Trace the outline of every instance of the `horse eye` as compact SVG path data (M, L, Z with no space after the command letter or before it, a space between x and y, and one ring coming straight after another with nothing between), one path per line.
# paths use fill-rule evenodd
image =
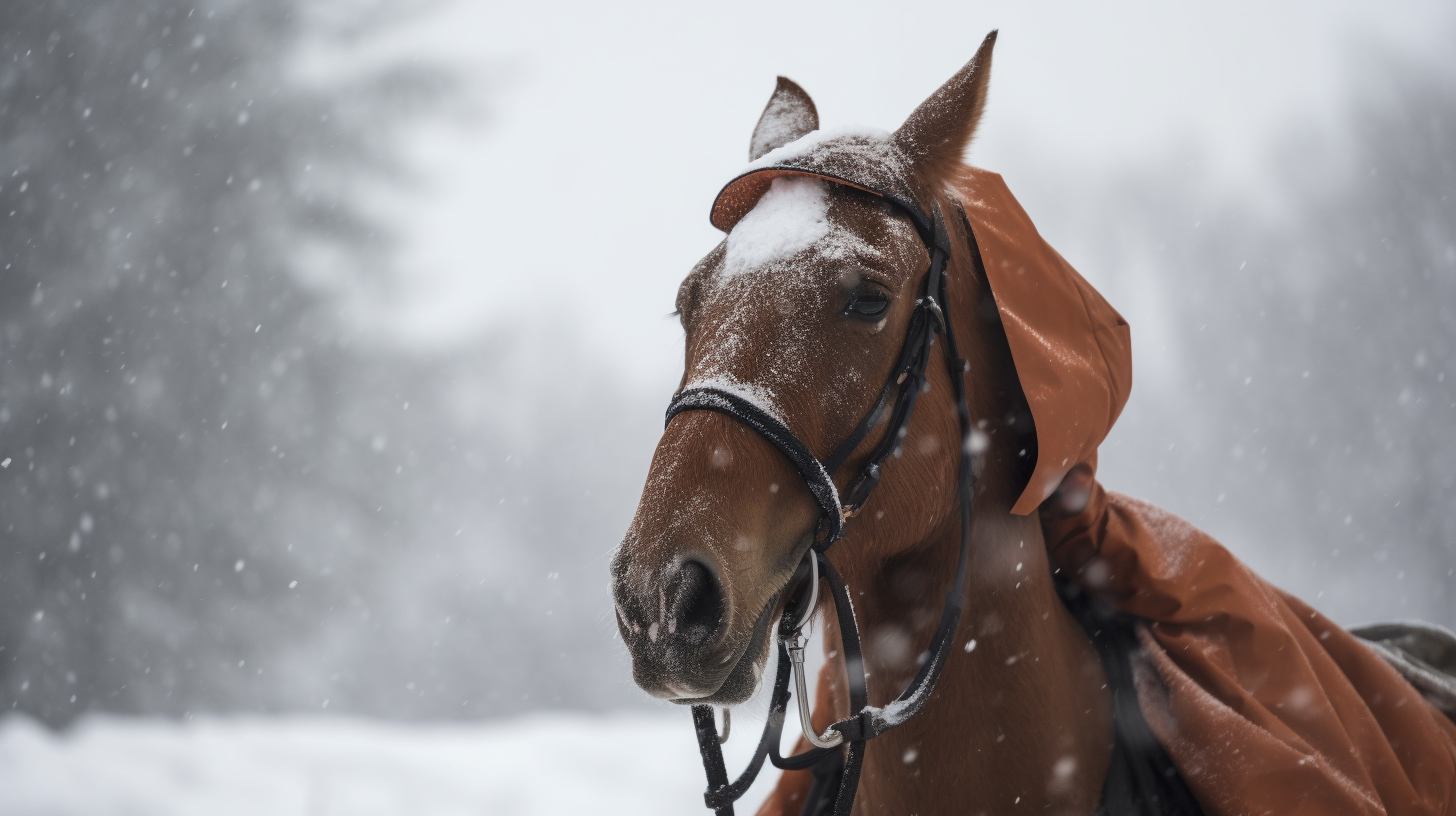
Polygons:
M880 316L887 310L889 303L889 296L882 292L872 289L863 289L854 294L845 310L845 314L855 317L866 318L876 318Z

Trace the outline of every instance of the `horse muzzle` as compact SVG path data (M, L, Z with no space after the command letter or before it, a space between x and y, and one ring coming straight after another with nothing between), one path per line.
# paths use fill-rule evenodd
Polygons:
M729 596L714 567L700 559L689 557L655 581L631 581L632 570L614 562L614 597L619 630L632 658L634 680L647 694L676 702L730 704L747 699L755 690L767 650L769 626L776 604L770 601L749 627L733 626Z

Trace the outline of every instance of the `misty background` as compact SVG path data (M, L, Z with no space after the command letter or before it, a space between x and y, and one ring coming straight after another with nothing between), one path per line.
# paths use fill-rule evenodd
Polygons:
M665 5L620 12L591 6L276 0L43 2L0 9L0 704L58 727L92 712L150 715L323 712L397 719L495 718L544 709L606 710L646 706L613 633L605 564L629 518L680 367L681 333L668 314L678 278L719 239L705 221L712 194L744 162L751 128L780 71L804 83L830 126L856 121L891 127L966 59L987 28L1002 27L989 108L972 161L1002 173L1043 232L1132 323L1136 376L1132 400L1101 454L1101 481L1190 517L1268 577L1347 625L1391 617L1456 622L1456 237L1456 18L1432 2L1384 9L1293 3L1269 13L1238 3L1207 20L1189 12L1091 12L935 7L950 20L932 36L915 18L879 22L857 5L776 10L784 31L820 31L804 41L762 35L765 6L748 4L720 17Z

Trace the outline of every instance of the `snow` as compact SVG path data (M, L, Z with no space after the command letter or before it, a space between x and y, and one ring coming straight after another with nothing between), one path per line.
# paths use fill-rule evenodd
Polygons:
M308 816L397 814L412 816L526 816L586 813L680 816L701 812L704 779L687 710L680 712L601 716L556 714L503 722L420 725L318 717L202 718L187 722L96 716L85 718L72 731L56 734L19 715L0 720L0 796L6 816ZM752 813L774 780L770 770L745 800L739 812ZM736 750L750 751L752 738L730 741L730 774L738 771Z
M735 225L727 238L726 255L722 276L726 279L785 260L803 251L829 233L827 188L825 182L807 178L782 177L775 179L754 208Z
M748 164L742 172L774 165L810 153L821 144L838 139L844 139L873 144L882 144L890 142L891 134L884 129L860 125L848 125L815 130L764 155Z
M683 391L701 388L712 388L732 394L750 403L787 426L787 418L779 409L772 393L754 383L744 383L724 374L694 379L684 386Z

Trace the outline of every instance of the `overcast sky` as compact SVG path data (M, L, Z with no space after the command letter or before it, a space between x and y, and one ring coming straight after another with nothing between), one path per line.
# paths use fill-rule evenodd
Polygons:
M1442 2L1225 2L1217 4L1088 3L896 3L855 3L741 2L710 7L676 2L636 3L632 12L593 2L486 3L454 0L399 37L393 46L456 66L485 93L487 116L474 125L441 127L421 135L413 145L424 179L415 196L390 202L404 237L406 281L394 302L402 332L412 343L447 344L536 315L563 315L605 365L619 364L629 385L669 393L681 371L681 333L670 313L677 284L692 264L721 238L706 220L715 191L745 163L749 134L780 72L800 82L816 100L824 125L857 123L891 128L965 62L988 30L1000 28L988 108L972 157L976 164L1005 173L1012 190L1055 190L1054 168L1132 167L1191 149L1232 189L1258 184L1270 140L1291 123L1333 119L1358 52L1380 42L1419 59L1444 43L1453 19ZM1035 220L1038 203L1021 195Z

